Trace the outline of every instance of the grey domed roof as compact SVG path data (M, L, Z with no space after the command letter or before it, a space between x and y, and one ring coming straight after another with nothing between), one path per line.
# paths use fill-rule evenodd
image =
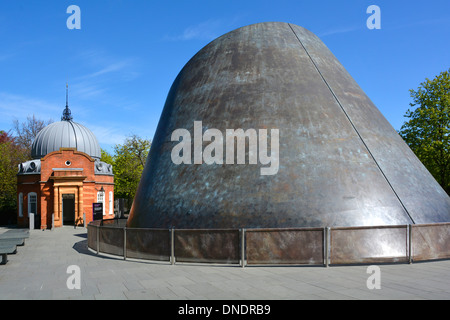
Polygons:
M57 151L61 148L75 148L79 151L83 152L96 159L100 159L101 155L101 150L98 142L94 134L89 129L82 125L73 121L67 105L61 121L50 124L38 133L32 145L31 155L33 159L39 159L51 152Z

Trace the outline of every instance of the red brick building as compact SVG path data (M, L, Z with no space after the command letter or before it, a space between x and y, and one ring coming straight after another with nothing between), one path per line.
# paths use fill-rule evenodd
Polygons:
M82 125L73 121L67 102L61 121L50 124L39 132L32 145L32 160L19 164L17 196L18 196L18 225L22 227L29 227L30 212L34 214L34 222L35 228L48 229L65 225L82 225L93 220L93 203L103 203L103 219L114 219L114 177L111 165L100 161L101 150L97 140L93 133Z

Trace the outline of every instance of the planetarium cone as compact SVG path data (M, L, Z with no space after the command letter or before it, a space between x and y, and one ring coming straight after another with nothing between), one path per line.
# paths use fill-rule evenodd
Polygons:
M320 39L304 28L286 23L271 22L251 25L233 31L218 38L199 51L182 69L170 89L128 220L128 227L155 228L214 228L362 226L450 222L450 199L397 133ZM248 133L243 160L237 136Z

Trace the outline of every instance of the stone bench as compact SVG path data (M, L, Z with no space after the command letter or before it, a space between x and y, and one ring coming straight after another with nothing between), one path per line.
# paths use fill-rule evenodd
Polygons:
M29 238L29 230L23 229L12 229L0 234L0 236L6 235L4 236L7 236L16 235L23 238Z
M0 242L0 251L1 259L0 264L6 264L8 260L7 259L7 255L10 254L16 253L17 249L15 244L8 242L4 241L6 242Z
M11 243L16 245L17 246L23 246L25 244L25 240L26 239L17 237L7 238L1 238L0 236L0 245L4 243Z
M29 233L25 232L16 232L15 230L12 232L8 231L1 234L0 235L0 243L4 240L14 240L17 242L16 245L24 245L25 239L29 238Z
M12 254L17 252L17 246L23 246L25 243L25 239L29 238L29 231L22 229L14 229L6 231L0 234L0 251L1 259L0 264L6 264L8 260L7 257L8 254Z

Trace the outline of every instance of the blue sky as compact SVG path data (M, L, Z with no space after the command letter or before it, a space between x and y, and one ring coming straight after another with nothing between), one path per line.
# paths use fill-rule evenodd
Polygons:
M141 0L71 0L0 0L0 130L11 130L14 118L24 122L27 116L34 114L41 119L59 121L65 104L65 83L69 81L69 105L75 120L93 130L104 150L112 151L113 144L122 143L126 137L133 134L152 140L170 86L180 70L195 53L215 38L239 27L264 21L283 21L303 26L320 37L378 107L395 129L400 129L410 102L409 89L415 89L427 78L433 78L450 67L450 0L413 1L393 0L347 0L343 1L313 0L278 1L216 0L163 1ZM381 10L381 30L369 30L365 24L369 16L366 12L369 5L378 5ZM70 15L66 11L69 5L77 5L81 10L81 30L69 30L65 24Z

